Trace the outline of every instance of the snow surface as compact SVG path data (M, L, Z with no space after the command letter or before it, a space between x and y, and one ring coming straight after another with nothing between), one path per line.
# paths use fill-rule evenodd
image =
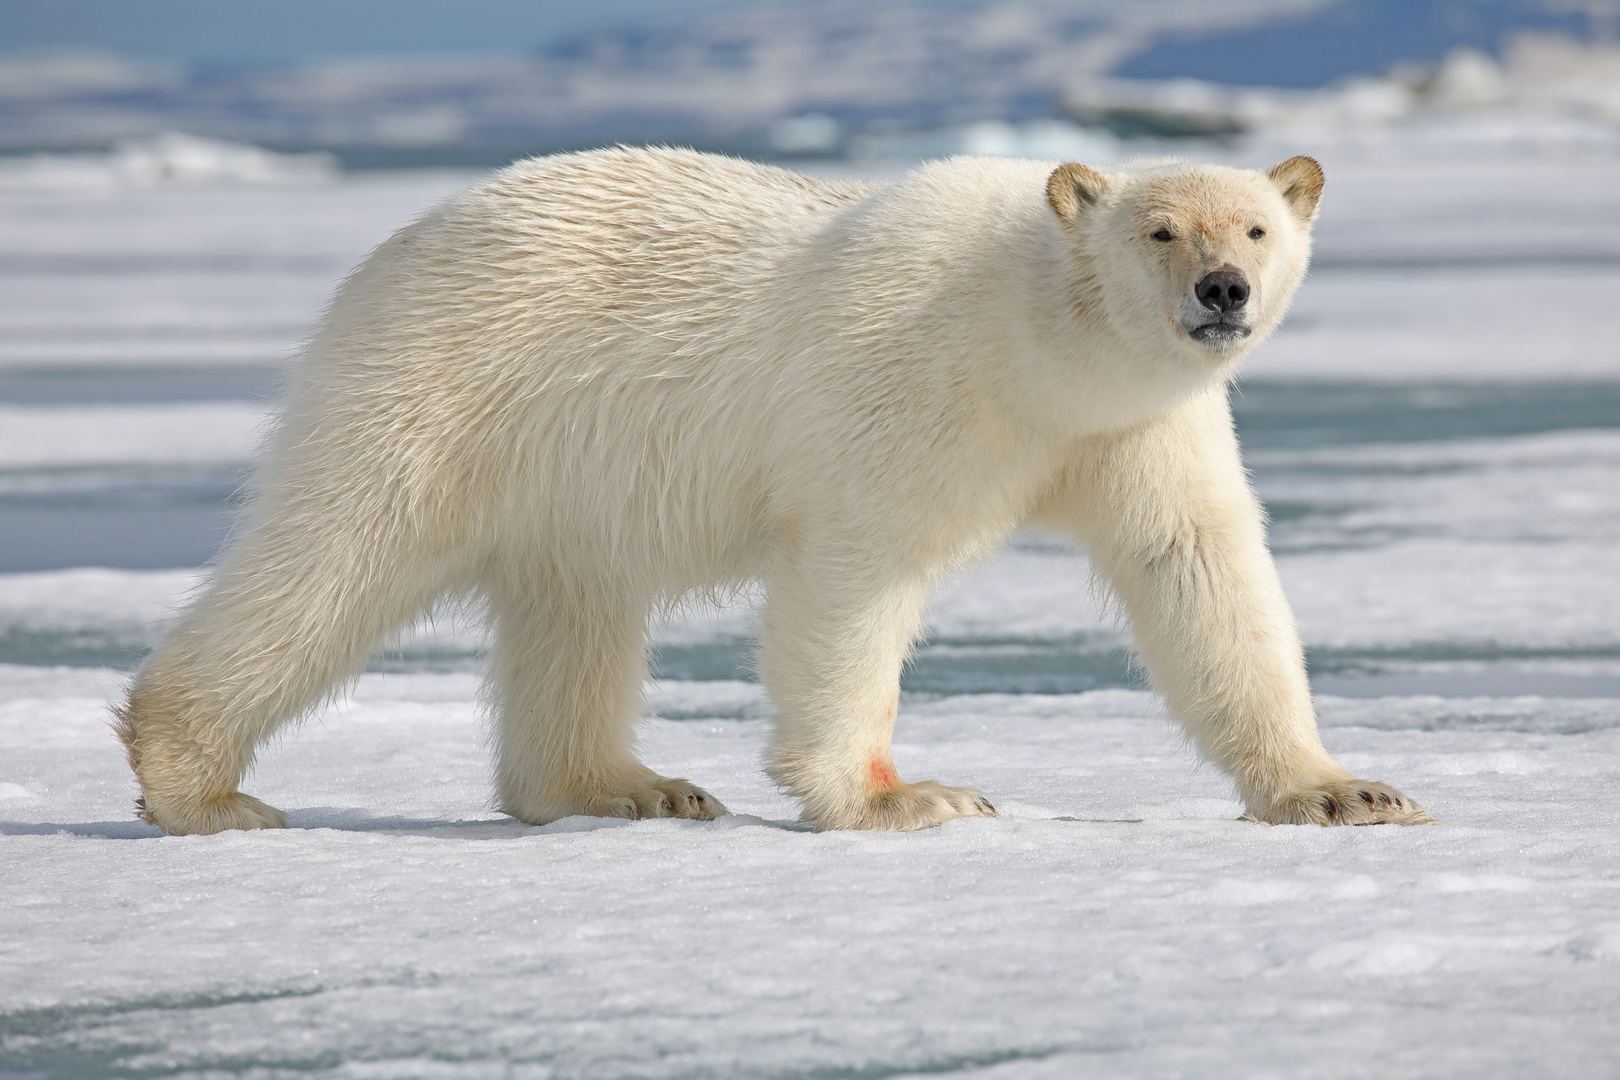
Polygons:
M1326 741L1350 766L1417 792L1445 823L1441 828L1322 829L1247 825L1219 776L1195 768L1147 694L1111 690L1076 696L960 696L907 704L894 748L902 772L981 785L1002 815L909 835L809 834L757 769L767 733L753 686L655 687L653 705L675 704L687 719L652 721L644 743L653 766L709 785L735 812L715 824L569 819L538 829L490 813L470 675L366 676L349 701L266 753L251 790L292 811L291 832L168 839L128 818L132 787L105 730L106 672L0 669L7 895L0 949L0 1067L44 1075L220 1075L668 1077L912 1076L1610 1076L1620 1038L1620 809L1608 793L1620 784L1620 702L1535 699L1321 701Z
M750 608L683 612L663 627L644 743L650 765L710 787L735 813L715 823L570 820L532 829L490 811L477 612L449 612L390 645L348 696L266 747L247 789L290 812L289 832L167 839L132 818L133 781L107 728L106 703L207 571L72 565L0 577L0 1078L149 1076L858 1078L1614 1076L1620 1065L1620 437L1620 353L1609 330L1620 250L1620 161L1599 156L1359 156L1323 152L1329 180L1319 261L1288 325L1253 361L1236 406L1282 572L1309 646L1324 741L1350 767L1408 791L1441 818L1440 828L1328 830L1243 824L1228 784L1185 750L1153 697L1134 688L1125 635L1079 557L1054 538L1030 534L941 590L899 714L894 755L902 775L981 786L1002 814L908 835L812 834L760 771L770 705L744 672ZM306 187L0 192L0 567L13 536L123 529L130 515L230 514L226 495L251 457L275 382L336 280L390 230L470 176L429 173L353 177Z

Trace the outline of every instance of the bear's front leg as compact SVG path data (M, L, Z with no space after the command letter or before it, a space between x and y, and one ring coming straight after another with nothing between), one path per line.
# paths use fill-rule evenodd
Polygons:
M1358 779L1330 756L1319 739L1298 632L1264 539L1263 513L1242 469L1223 385L1148 423L1119 434L1094 438L1041 512L1042 519L1072 528L1089 547L1095 566L1108 581L1130 616L1140 653L1154 684L1204 755L1233 777L1251 820L1281 824L1421 824L1433 821L1414 800L1387 786Z
M954 818L995 814L995 807L978 791L926 781L907 783L899 779L890 754L901 668L921 623L929 587L921 576L887 577L869 565L875 551L819 550L781 565L769 578L759 673L778 710L769 772L778 783L803 801L802 819L814 823L818 831L833 829L913 830L930 827Z

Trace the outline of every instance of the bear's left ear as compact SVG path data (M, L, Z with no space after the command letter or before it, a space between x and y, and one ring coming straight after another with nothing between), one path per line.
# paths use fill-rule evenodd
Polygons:
M1107 179L1095 170L1083 164L1071 162L1061 165L1050 174L1047 185L1048 201L1060 219L1067 225L1072 225L1087 208L1096 203L1107 186Z
M1324 184L1324 177L1321 167L1314 159L1304 156L1295 156L1284 161L1270 170L1267 175L1278 186L1296 218L1303 223L1310 223L1315 219Z

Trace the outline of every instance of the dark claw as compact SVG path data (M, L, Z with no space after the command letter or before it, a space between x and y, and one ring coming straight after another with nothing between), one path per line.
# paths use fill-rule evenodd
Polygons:
M1374 805L1374 797L1367 791L1363 790L1359 792L1361 799L1369 805Z
M1339 814L1339 807L1335 799L1330 796L1324 796L1321 801L1322 806L1327 815L1331 818L1336 818Z
M1384 793L1379 793L1379 801L1382 805L1387 806L1391 805L1390 797Z

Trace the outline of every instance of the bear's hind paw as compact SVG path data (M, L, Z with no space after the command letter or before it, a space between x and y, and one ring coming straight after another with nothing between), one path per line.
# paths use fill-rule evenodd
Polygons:
M137 801L136 815L144 822L159 826L172 835L212 834L232 830L278 829L287 827L286 818L280 811L251 796L237 791L227 795L199 802L185 802L167 799L155 800L146 796Z
M1322 826L1387 824L1416 825L1438 824L1415 800L1384 784L1351 778L1292 793L1276 800L1262 811L1246 814L1247 819L1269 824L1313 824Z

